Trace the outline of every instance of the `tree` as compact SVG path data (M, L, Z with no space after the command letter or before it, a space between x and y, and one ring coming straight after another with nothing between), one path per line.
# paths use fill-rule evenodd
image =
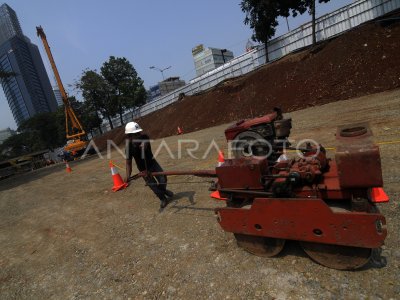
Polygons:
M64 143L65 145L67 132L66 131L66 124L65 105L61 105L54 114L54 116L60 136L62 137L63 145ZM68 96L68 101L76 116L83 127L84 130L87 130L86 126L84 122L84 118L86 113L83 108L85 104L75 98L75 96L70 96L69 98ZM71 128L72 126L71 122L69 119L68 124L70 126L69 131L70 133L74 132L76 133L78 128Z
M36 132L32 133L26 132L16 134L9 137L0 145L0 149L1 155L0 159L2 160L11 158L27 154L36 151L42 150L44 149L40 143L38 143L39 139Z
M49 112L47 113L40 113L25 121L19 126L18 131L25 133L30 133L36 137L34 141L29 145L28 145L33 151L38 150L42 150L48 148L52 149L60 146L65 143L65 129L61 129L57 120L57 114L53 112Z
M292 14L295 18L298 14L302 14L308 10L312 18L312 36L313 46L316 42L316 26L315 17L316 13L315 6L316 0L284 0L280 1L274 0L243 0L240 4L242 10L246 15L244 22L246 25L250 25L250 27L253 31L252 39L255 41L264 43L266 48L267 62L268 60L268 53L267 42L275 35L275 29L278 24L277 18L280 16L288 18ZM318 0L319 3L326 3L331 0Z
M316 0L298 0L296 1L291 1L293 2L291 8L293 12L293 14L294 18L297 14L297 12L301 14L302 14L307 11L309 12L309 13L312 17L312 44L315 45L316 43ZM331 0L318 0L319 3L326 3L330 1Z
M3 159L15 157L46 149L52 149L61 146L65 143L65 120L61 125L60 118L64 119L64 114L62 109L60 109L56 112L38 114L22 123L19 127L19 133L10 137L4 141L0 147L0 151Z
M104 78L94 70L85 70L82 75L80 81L75 84L77 88L81 90L83 97L88 108L92 108L95 113L97 114L97 118L101 119L101 115L108 119L111 129L113 129L112 117L116 116L117 110L117 106L111 101L112 88Z
M65 110L64 105L58 107L57 111L54 113L57 126L61 142L60 145L65 145L66 141L66 129Z
M127 109L131 109L139 107L145 104L147 99L147 92L144 86L143 81L140 77L137 77L137 83L133 91L133 92L129 98L127 104Z
M93 130L97 128L101 131L99 132L102 133L101 126L103 120L101 119L97 113L92 107L90 103L86 101L82 105L82 113L81 118L82 124L86 131L91 133L91 134L93 138Z
M240 4L241 9L246 15L244 20L244 24L249 25L252 30L253 28L252 40L263 43L265 45L266 57L266 61L269 62L268 51L268 42L275 34L275 29L278 24L277 20L279 9L279 1L269 0L243 0Z
M110 56L109 60L102 65L101 70L101 74L108 83L111 88L110 94L112 103L117 106L121 124L123 124L123 114L125 110L143 104L146 99L146 94L144 89L143 82L130 62L124 57L120 58L118 57Z
M90 102L87 101L83 102L77 100L74 96L70 96L68 99L70 103L70 104L74 111L83 128L86 132L91 132L91 133L93 137L93 129L98 128L101 130L102 119L99 117L97 113L93 108Z

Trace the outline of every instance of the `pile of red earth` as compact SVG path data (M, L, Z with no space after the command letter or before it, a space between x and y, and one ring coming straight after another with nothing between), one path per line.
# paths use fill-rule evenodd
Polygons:
M198 95L189 96L164 108L147 115L137 120L147 133L153 138L158 138L176 134L179 125L186 133L246 118L250 118L262 115L269 112L276 106L281 107L284 112L288 112L308 107L384 91L399 88L400 84L400 22L387 22L375 21L360 26L344 34L306 50L286 56L280 60L265 66L244 76L226 81L208 91ZM120 138L123 128L113 131L115 142L121 142ZM100 140L107 138L110 134L95 139Z
M120 145L125 139L124 129L123 127L119 127L111 130L107 132L100 136L95 137L94 140L95 144L101 152L107 149L107 142L108 140L112 140L116 145Z

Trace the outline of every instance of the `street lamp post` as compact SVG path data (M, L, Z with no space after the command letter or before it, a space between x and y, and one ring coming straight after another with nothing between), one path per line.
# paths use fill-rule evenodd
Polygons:
M290 29L288 19L286 16L286 20L288 31L289 33Z
M227 52L227 49L221 49L222 59L223 57L223 63L225 64L226 63L224 53Z
M151 66L148 68L160 71L162 75L164 81L165 79L164 74L163 72L168 69L172 67L170 66L169 66L165 68L161 69L157 67L153 66Z

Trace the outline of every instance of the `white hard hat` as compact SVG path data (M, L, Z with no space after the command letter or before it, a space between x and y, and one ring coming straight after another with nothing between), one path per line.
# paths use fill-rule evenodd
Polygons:
M143 131L141 127L140 127L138 123L134 122L130 122L126 124L125 129L125 134L132 134L137 133Z

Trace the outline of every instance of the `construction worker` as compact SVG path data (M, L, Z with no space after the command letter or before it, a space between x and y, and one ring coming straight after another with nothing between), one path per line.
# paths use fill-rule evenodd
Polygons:
M128 140L126 147L126 177L125 182L128 182L132 171L132 159L133 157L139 171L148 173L155 172L162 172L163 170L159 164L153 156L151 148L149 136L143 132L142 128L135 122L128 122L125 127L125 133ZM144 178L146 183L161 201L160 205L160 209L164 208L168 205L168 201L167 197L173 197L173 193L166 189L167 185L167 178L165 175L151 176L149 173Z

